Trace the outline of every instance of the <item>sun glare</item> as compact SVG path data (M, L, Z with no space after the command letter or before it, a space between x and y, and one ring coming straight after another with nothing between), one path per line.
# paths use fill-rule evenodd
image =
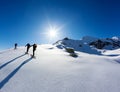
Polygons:
M57 31L51 30L49 33L51 37L55 37L57 33L55 32Z
M56 38L60 35L59 32L60 31L59 27L51 24L49 24L49 25L46 32L48 37L50 38L48 39L52 39L51 40Z
M53 24L49 22L48 21L48 25L45 25L45 32L43 33L45 36L45 38L49 41L47 42L52 42L57 40L60 39L61 39L62 35L62 29L63 29L65 25L61 25Z
M53 28L50 28L48 34L51 38L52 38L56 37L58 33L57 34L57 29Z

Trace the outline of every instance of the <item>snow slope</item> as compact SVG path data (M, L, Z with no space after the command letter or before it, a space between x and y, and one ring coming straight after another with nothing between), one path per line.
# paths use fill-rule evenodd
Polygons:
M119 74L120 66L119 60L120 58L119 53L120 49L112 51L107 51L102 54L104 55L99 55L91 54L80 52L76 52L78 55L77 59L70 56L69 57L69 53L65 52L64 50L60 49L57 48L52 45L39 45L36 52L36 59L32 59L29 55L25 55L25 47L20 47L16 50L11 49L1 52L0 53L0 92L119 92L120 90L120 72ZM32 47L29 52L32 53Z

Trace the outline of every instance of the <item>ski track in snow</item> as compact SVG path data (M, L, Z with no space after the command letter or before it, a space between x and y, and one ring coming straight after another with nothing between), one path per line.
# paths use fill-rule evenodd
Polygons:
M109 56L103 55L93 55L80 52L76 52L78 53L78 57L76 58L70 57L69 54L62 50L60 50L56 48L51 45L41 45L37 47L36 55L36 59L31 58L29 54L24 54L26 49L23 47L16 49L18 50L13 50L11 49L0 53L0 92L119 92L120 90L120 86L119 88L120 82L120 74L119 72L120 68L120 64L116 61L119 61L120 56L111 57L107 54L112 54L109 52L106 54ZM31 48L29 53L33 54L32 53L32 49ZM118 53L116 50L114 53L114 55L116 51Z

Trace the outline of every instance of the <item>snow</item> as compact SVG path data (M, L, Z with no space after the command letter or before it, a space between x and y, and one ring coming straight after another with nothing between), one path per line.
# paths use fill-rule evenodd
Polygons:
M98 38L94 38L86 36L87 37L83 37L82 40L75 40L71 39L67 40L61 40L55 43L54 45L60 49L63 49L68 47L72 48L76 51L85 52L85 53L94 54L100 54L100 51L99 51L93 47L90 47L89 43L87 42L90 42Z
M116 41L120 41L120 38L115 36L111 38L113 39L112 40Z
M61 40L60 40L53 44L55 46L59 48L59 49L63 49L68 48L66 47L72 48L76 51L78 51L91 54L96 54L101 55L103 51L108 50L115 50L119 48L120 48L120 37L115 37L117 36L110 38L97 38L89 36L84 36L82 39L78 40L71 39L69 38L65 39L65 38ZM98 40L100 41L98 45ZM98 46L95 46L96 43ZM99 46L99 50L98 48Z
M53 45L46 44L42 45L38 45L36 53L36 59L30 57L30 54L32 54L32 47L30 50L29 54L24 54L27 48L23 47L19 47L17 50L11 49L4 51L0 52L0 92L119 92L120 90L120 72L119 74L120 67L120 63L117 61L120 61L120 57L119 55L120 49L114 50L107 50L102 53L102 55L86 53L78 51L76 51L78 57L76 58L69 56L69 52L68 54L64 49L59 49Z

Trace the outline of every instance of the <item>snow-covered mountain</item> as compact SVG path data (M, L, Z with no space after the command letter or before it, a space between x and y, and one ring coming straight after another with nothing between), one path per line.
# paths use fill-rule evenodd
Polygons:
M120 49L112 50L106 50L106 52L103 52L103 55L98 55L81 52L76 52L78 56L77 58L71 57L64 49L60 49L58 48L54 45L38 45L36 52L36 59L32 58L31 58L30 54L32 54L32 47L30 50L29 54L24 54L27 48L23 47L18 47L18 49L17 50L11 49L0 52L0 92L119 92L120 90L120 86L119 88L120 82L120 72L119 74L120 66ZM73 42L75 42L74 46L77 47L75 44L80 41L69 40ZM79 45L84 45L87 43L83 43L81 39L81 44ZM65 39L65 43L66 41L70 41ZM87 47L87 44L85 48L89 48ZM71 46L71 44L68 45Z
M101 54L102 51L109 50L114 50L120 48L120 38L118 37L107 38L103 39L91 37L90 36L86 36L84 37L80 40L75 40L67 38L67 37L63 39L58 41L55 43L54 44L55 46L61 49L69 47L74 49L76 51L80 51L92 54Z

